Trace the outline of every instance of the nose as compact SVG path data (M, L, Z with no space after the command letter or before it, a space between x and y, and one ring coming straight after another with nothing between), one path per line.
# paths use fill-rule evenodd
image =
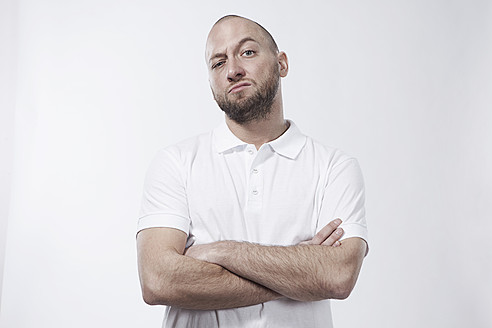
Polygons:
M227 78L229 82L236 82L238 81L245 76L245 72L242 66L239 61L235 59L231 59L228 63Z

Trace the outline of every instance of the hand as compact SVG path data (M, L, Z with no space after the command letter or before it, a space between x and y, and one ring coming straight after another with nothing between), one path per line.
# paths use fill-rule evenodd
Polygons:
M329 223L318 232L311 240L303 241L298 245L321 245L337 247L341 244L339 240L343 234L343 229L337 227L343 222L339 219L335 219Z

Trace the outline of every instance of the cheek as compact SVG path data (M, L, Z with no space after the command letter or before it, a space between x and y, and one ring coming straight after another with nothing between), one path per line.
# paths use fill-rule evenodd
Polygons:
M219 86L219 85L212 83L210 83L210 87L212 92L212 96L213 94L214 98L217 97L223 98L224 96L224 88Z
M217 93L217 92L219 89L217 83L214 79L210 78L209 79L209 84L212 91L212 92Z
M211 88L213 88L214 91L218 91L223 89L224 87L224 83L222 83L221 78L218 73L213 74L215 75L209 77L209 81Z
M254 76L256 81L259 82L263 82L269 80L273 70L273 67L270 65L264 64L250 71L251 75Z

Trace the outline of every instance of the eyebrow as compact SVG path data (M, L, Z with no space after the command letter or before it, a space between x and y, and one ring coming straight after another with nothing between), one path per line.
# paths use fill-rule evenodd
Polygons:
M250 37L245 37L238 42L235 47L239 47L243 44L249 41L251 41L257 43L259 42ZM214 59L219 58L226 57L226 54L224 53L215 53L209 60L209 65Z

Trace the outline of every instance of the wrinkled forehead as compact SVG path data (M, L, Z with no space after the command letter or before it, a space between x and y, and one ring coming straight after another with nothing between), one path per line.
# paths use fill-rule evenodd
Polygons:
M262 45L266 43L266 39L258 25L251 21L241 18L231 18L224 21L222 21L213 26L208 36L206 44L205 55L207 62L211 56L216 53L225 53L230 48L236 45L241 39L250 38L256 41Z

